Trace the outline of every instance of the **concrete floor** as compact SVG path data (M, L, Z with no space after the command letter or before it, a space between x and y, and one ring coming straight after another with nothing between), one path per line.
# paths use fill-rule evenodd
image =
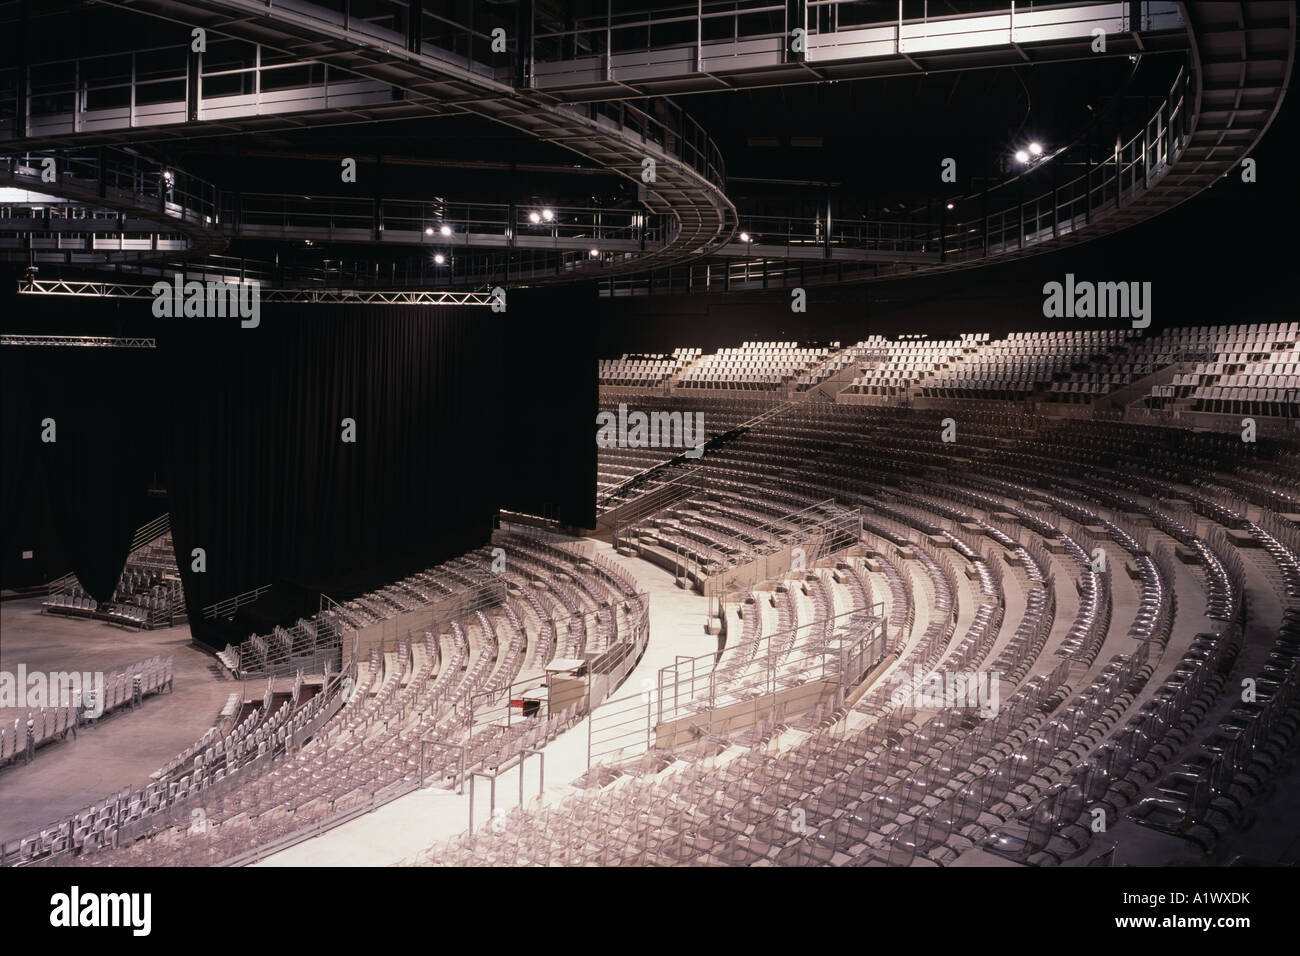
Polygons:
M0 670L15 673L21 663L30 671L102 671L106 674L156 654L174 657L174 691L146 697L142 709L105 715L97 726L39 748L32 764L0 767L0 841L20 838L125 787L148 784L150 775L199 738L216 720L229 694L240 690L240 683L222 678L220 669L212 655L193 646L188 625L149 632L122 628L104 622L40 613L41 598L7 600L0 605ZM9 721L21 713L6 709Z

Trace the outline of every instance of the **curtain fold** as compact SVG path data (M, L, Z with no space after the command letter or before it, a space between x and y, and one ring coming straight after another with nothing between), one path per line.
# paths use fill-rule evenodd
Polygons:
M288 598L264 606L283 623L313 612L319 592L342 600L488 543L495 511L502 507L554 515L571 524L594 526L596 382L594 290L511 291L508 313L480 308L265 304L256 329L220 319L153 320L147 302L15 298L9 330L72 333L93 328L96 334L155 335L157 349L4 348L5 445L15 451L4 470L6 548L30 539L49 564L43 577L5 554L6 582L27 575L46 580L72 570L96 598L108 599L121 573L134 528L150 518L139 505L155 472L163 483L192 627L198 637L222 644L230 635L202 619L202 607L270 583ZM41 446L39 421L56 418L59 442ZM196 571L195 549L202 549L204 569Z

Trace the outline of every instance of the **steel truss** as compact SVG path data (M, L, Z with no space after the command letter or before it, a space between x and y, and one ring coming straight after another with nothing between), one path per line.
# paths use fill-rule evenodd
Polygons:
M264 288L259 291L263 302L326 304L424 305L489 306L495 302L491 290L471 291L427 290L343 290ZM29 295L53 295L136 299L154 297L153 284L143 285L104 282L57 280L19 280L18 293Z
M3 334L0 338L0 346L72 347L111 348L156 348L156 340L152 338L138 337L66 336Z

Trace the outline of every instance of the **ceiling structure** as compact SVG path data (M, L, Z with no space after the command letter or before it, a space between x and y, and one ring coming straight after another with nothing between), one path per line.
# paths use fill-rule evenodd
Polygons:
M444 289L598 280L606 294L880 279L974 267L1084 242L1151 217L1197 194L1245 157L1273 120L1289 82L1295 39L1294 4L916 2L654 3L616 14L609 3L439 3L432 0L60 0L47 4L0 2L0 257L61 277L166 275L180 268L195 275L254 278L272 287Z

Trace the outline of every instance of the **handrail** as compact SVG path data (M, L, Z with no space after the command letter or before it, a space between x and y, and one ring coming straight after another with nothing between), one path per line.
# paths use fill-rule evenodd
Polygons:
M215 603L203 608L203 616L207 619L214 619L227 616L242 606L253 603L273 587L272 583L261 586Z
M165 513L136 529L130 551L133 552L170 532L170 513Z

